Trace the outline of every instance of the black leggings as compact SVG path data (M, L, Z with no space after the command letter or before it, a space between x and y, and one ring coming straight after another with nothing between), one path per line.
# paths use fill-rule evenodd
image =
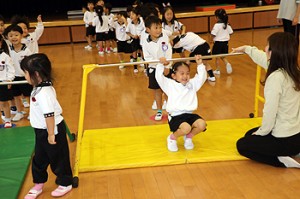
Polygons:
M48 143L48 133L46 129L34 129L36 137L35 150L35 154L32 161L32 171L33 179L34 183L45 183L48 178L47 168L49 165L53 173L57 176L56 180L56 184L60 185L65 186L71 185L73 180L72 172L70 164L69 151L68 144L66 136L66 127L64 121L63 121L57 125L58 131L59 132L55 137L56 144L52 145Z
M299 31L300 25L298 24L294 26L292 25L292 21L286 19L282 19L283 22L284 32L288 32L294 35L297 41L297 42L299 46Z
M277 167L287 167L283 163L278 160L277 156L293 156L299 154L300 150L300 133L289 137L281 138L274 137L271 133L265 136L256 135L252 135L252 133L256 132L259 126L248 131L245 136L239 139L236 144L238 152L242 155L250 159Z

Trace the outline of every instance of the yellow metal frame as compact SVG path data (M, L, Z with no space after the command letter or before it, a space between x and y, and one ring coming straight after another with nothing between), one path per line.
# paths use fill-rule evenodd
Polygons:
M99 65L95 64L91 64L87 65L83 65L82 89L81 94L80 109L78 126L77 143L76 150L74 167L73 169L73 173L74 177L78 177L79 172L80 152L83 135L84 116L85 114L86 95L87 91L87 78L90 72L99 67ZM254 111L254 117L258 117L258 102L264 102L264 98L263 97L259 95L260 91L260 86L261 70L261 66L257 65L256 78L255 98ZM106 65L101 65L100 67L106 67L113 66L116 64L110 64Z
M86 98L87 84L87 78L89 73L99 65L93 64L89 64L91 65L83 65L83 70L82 85L81 98L80 107L79 118L78 129L77 142L75 158L74 171L74 177L78 177L79 171L79 162L81 145L83 134L84 117L85 111Z
M260 102L264 103L265 101L264 97L262 96L260 96L260 92L261 78L261 73L262 67L259 65L257 65L256 76L256 84L255 91L254 108L254 117L258 117L258 103Z

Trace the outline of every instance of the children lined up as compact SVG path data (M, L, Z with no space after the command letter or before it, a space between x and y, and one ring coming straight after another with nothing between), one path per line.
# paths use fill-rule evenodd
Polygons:
M40 14L37 18L37 24L36 28L33 32L29 32L29 22L28 17L24 16L14 15L11 20L11 24L5 30L4 19L1 15L0 19L1 43L2 47L1 53L4 57L3 53L7 54L11 58L14 69L13 76L13 81L20 81L25 80L24 74L20 67L20 63L22 59L26 56L30 55L39 51L38 46L38 41L42 34L43 34L44 28L41 16ZM30 107L26 97L30 96L32 88L29 84L20 84L16 85L1 86L7 88L6 94L2 98L8 99L11 94L14 98L4 104L5 107L2 106L3 113L2 114L2 118L5 122L4 127L9 128L12 126L11 121L15 122L19 121L23 118L26 113L23 109L23 107ZM3 60L1 68L8 70L11 62ZM11 76L7 77L8 72L6 74L6 79L2 76L3 81L9 81ZM11 109L10 113L7 112L6 107L10 103ZM3 49L6 44L8 46L7 51ZM10 114L16 114L12 118Z

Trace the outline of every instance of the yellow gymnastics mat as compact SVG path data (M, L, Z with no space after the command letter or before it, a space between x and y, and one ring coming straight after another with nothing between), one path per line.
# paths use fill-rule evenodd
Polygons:
M207 121L207 131L199 134L193 138L195 148L192 150L185 150L183 146L183 138L178 139L179 152L169 152L166 145L166 138L170 133L168 124L161 125L143 126L115 128L102 129L85 130L82 138L81 151L79 166L79 172L106 170L129 168L155 166L181 164L218 161L241 160L246 159L239 155L236 149L236 141L245 134L246 131L261 124L261 118L251 118L247 119L237 119L225 120Z

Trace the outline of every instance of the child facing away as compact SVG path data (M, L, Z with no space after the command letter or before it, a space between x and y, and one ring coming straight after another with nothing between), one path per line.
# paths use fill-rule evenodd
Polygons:
M48 179L47 169L50 164L51 171L57 176L55 181L58 186L51 194L54 197L60 197L71 191L73 179L70 163L68 143L66 136L66 128L62 114L62 109L56 97L56 93L51 81L52 79L52 72L51 63L47 56L44 54L39 53L28 56L23 59L21 63L21 67L25 74L26 79L34 88L29 99L32 106L30 106L30 125L34 128L35 136L35 150L32 162L32 176L34 185L25 197L25 199L33 199L38 197L43 191L44 184Z
M13 61L9 55L9 50L7 45L2 35L0 35L0 82L10 82L14 79L15 75L15 69L13 65ZM11 90L11 85L0 85L0 107L2 111L3 109L4 115L4 128L12 128L11 117L9 101L13 99L12 91Z
M207 74L205 68L205 66L202 62L201 56L195 56L197 64L197 73L194 78L190 78L190 67L187 63L183 62L178 62L173 65L172 70L172 79L168 78L163 75L164 69L164 64L168 64L167 63L165 58L160 58L160 63L156 67L155 77L161 89L165 92L168 97L168 101L166 109L169 115L168 120L170 129L172 133L167 138L167 146L169 151L174 152L178 151L177 140L179 137L184 136L184 145L185 149L190 150L194 148L194 145L192 139L195 135L206 130L206 123L204 119L198 115L193 113L197 108L198 105L197 92L203 85L207 78Z
M97 15L95 11L94 10L94 2L90 0L87 3L87 9L84 13L83 20L85 24L86 32L86 39L88 43L88 45L84 47L84 48L88 50L92 50L92 42L94 37L96 33L95 32L95 28L92 24L93 20Z
M163 8L162 17L162 25L163 29L170 31L174 36L186 34L186 28L182 23L178 21L175 15L175 13L173 9L170 5L166 6ZM179 53L180 57L185 57L184 52L183 53L184 49L182 48L175 48L177 49L173 49L173 53Z
M187 33L183 35L179 35L172 39L171 44L172 42L173 48L182 48L190 52L190 57L194 57L196 55L203 55L201 56L211 55L210 47L208 43L202 38L198 35L192 32L187 32ZM208 80L212 82L215 82L216 80L211 67L207 60L203 60L203 64L205 65L207 72L209 75Z
M161 57L165 57L167 59L172 59L172 48L169 42L169 37L162 31L161 20L156 16L149 16L145 21L146 30L149 35L147 39L143 44L143 48L144 58L147 61L157 60ZM163 93L159 85L156 80L155 75L156 65L158 65L154 63L150 63L148 67L148 77L149 83L148 88L153 90L154 98L156 102L157 108L157 112L154 119L158 121L162 119L162 95ZM165 74L168 74L169 70L165 70Z
M98 46L99 50L98 54L103 56L105 47L108 49L110 49L110 43L108 39L109 24L109 20L107 16L103 15L103 7L101 6L97 6L96 5L95 10L97 14L97 17L94 18L92 24L95 28L96 26L96 39ZM102 44L105 43L105 46Z
M269 36L264 52L252 46L243 46L233 49L233 52L243 52L250 56L253 61L267 70L265 80L263 81L264 87L264 93L265 103L263 109L263 113L261 126L253 128L246 132L245 136L239 139L236 144L237 149L240 154L252 160L277 167L281 167L286 168L291 167L300 168L300 160L294 156L300 154L300 77L300 73L298 61L298 44L295 38L292 34L285 32L276 32Z
M14 81L24 81L25 79L25 75L23 71L21 70L20 63L23 58L32 54L32 53L29 49L25 44L21 43L23 31L21 27L15 24L8 26L5 30L5 35L8 39L11 44L9 47L9 54L13 61L15 69L15 76ZM16 85L12 85L12 90L14 98L17 111L16 115L11 120L15 122L21 120L24 116L24 115L21 98L23 94L24 97L29 97L32 90L32 86L28 84L14 84Z
M213 37L214 44L212 49L212 53L213 55L220 54L227 54L228 52L228 42L230 39L230 35L234 33L231 27L228 23L228 15L227 15L225 10L223 9L218 9L216 10L215 11L215 17L217 21L212 30L211 33ZM228 61L226 57L220 57L222 58L217 58L215 59L216 69L214 72L215 74L220 75L220 59L225 63L226 67L227 74L231 74L232 72L232 67L230 63Z
M43 24L41 15L38 15L37 20L37 25L34 31L35 32L29 32L30 25L29 20L26 16L24 16L14 15L11 20L11 24L15 24L20 26L22 28L23 32L23 37L21 43L25 44L29 50L33 53L38 53L39 51L38 45L38 41L42 35L44 31L44 26Z
M104 7L104 14L107 16L110 23L109 22L109 26L108 39L110 43L110 48L105 50L107 53L114 52L114 53L117 52L116 41L116 35L114 27L112 26L112 22L114 19L114 15L112 12L111 14L112 6L110 3L105 3L103 9Z
M113 22L112 25L115 30L116 37L117 41L117 50L119 59L122 64L124 61L124 53L132 53L130 42L130 38L126 33L126 27L128 23L127 18L127 12L125 11L120 11L115 15L116 21ZM124 65L120 65L119 68L120 69L124 68Z

